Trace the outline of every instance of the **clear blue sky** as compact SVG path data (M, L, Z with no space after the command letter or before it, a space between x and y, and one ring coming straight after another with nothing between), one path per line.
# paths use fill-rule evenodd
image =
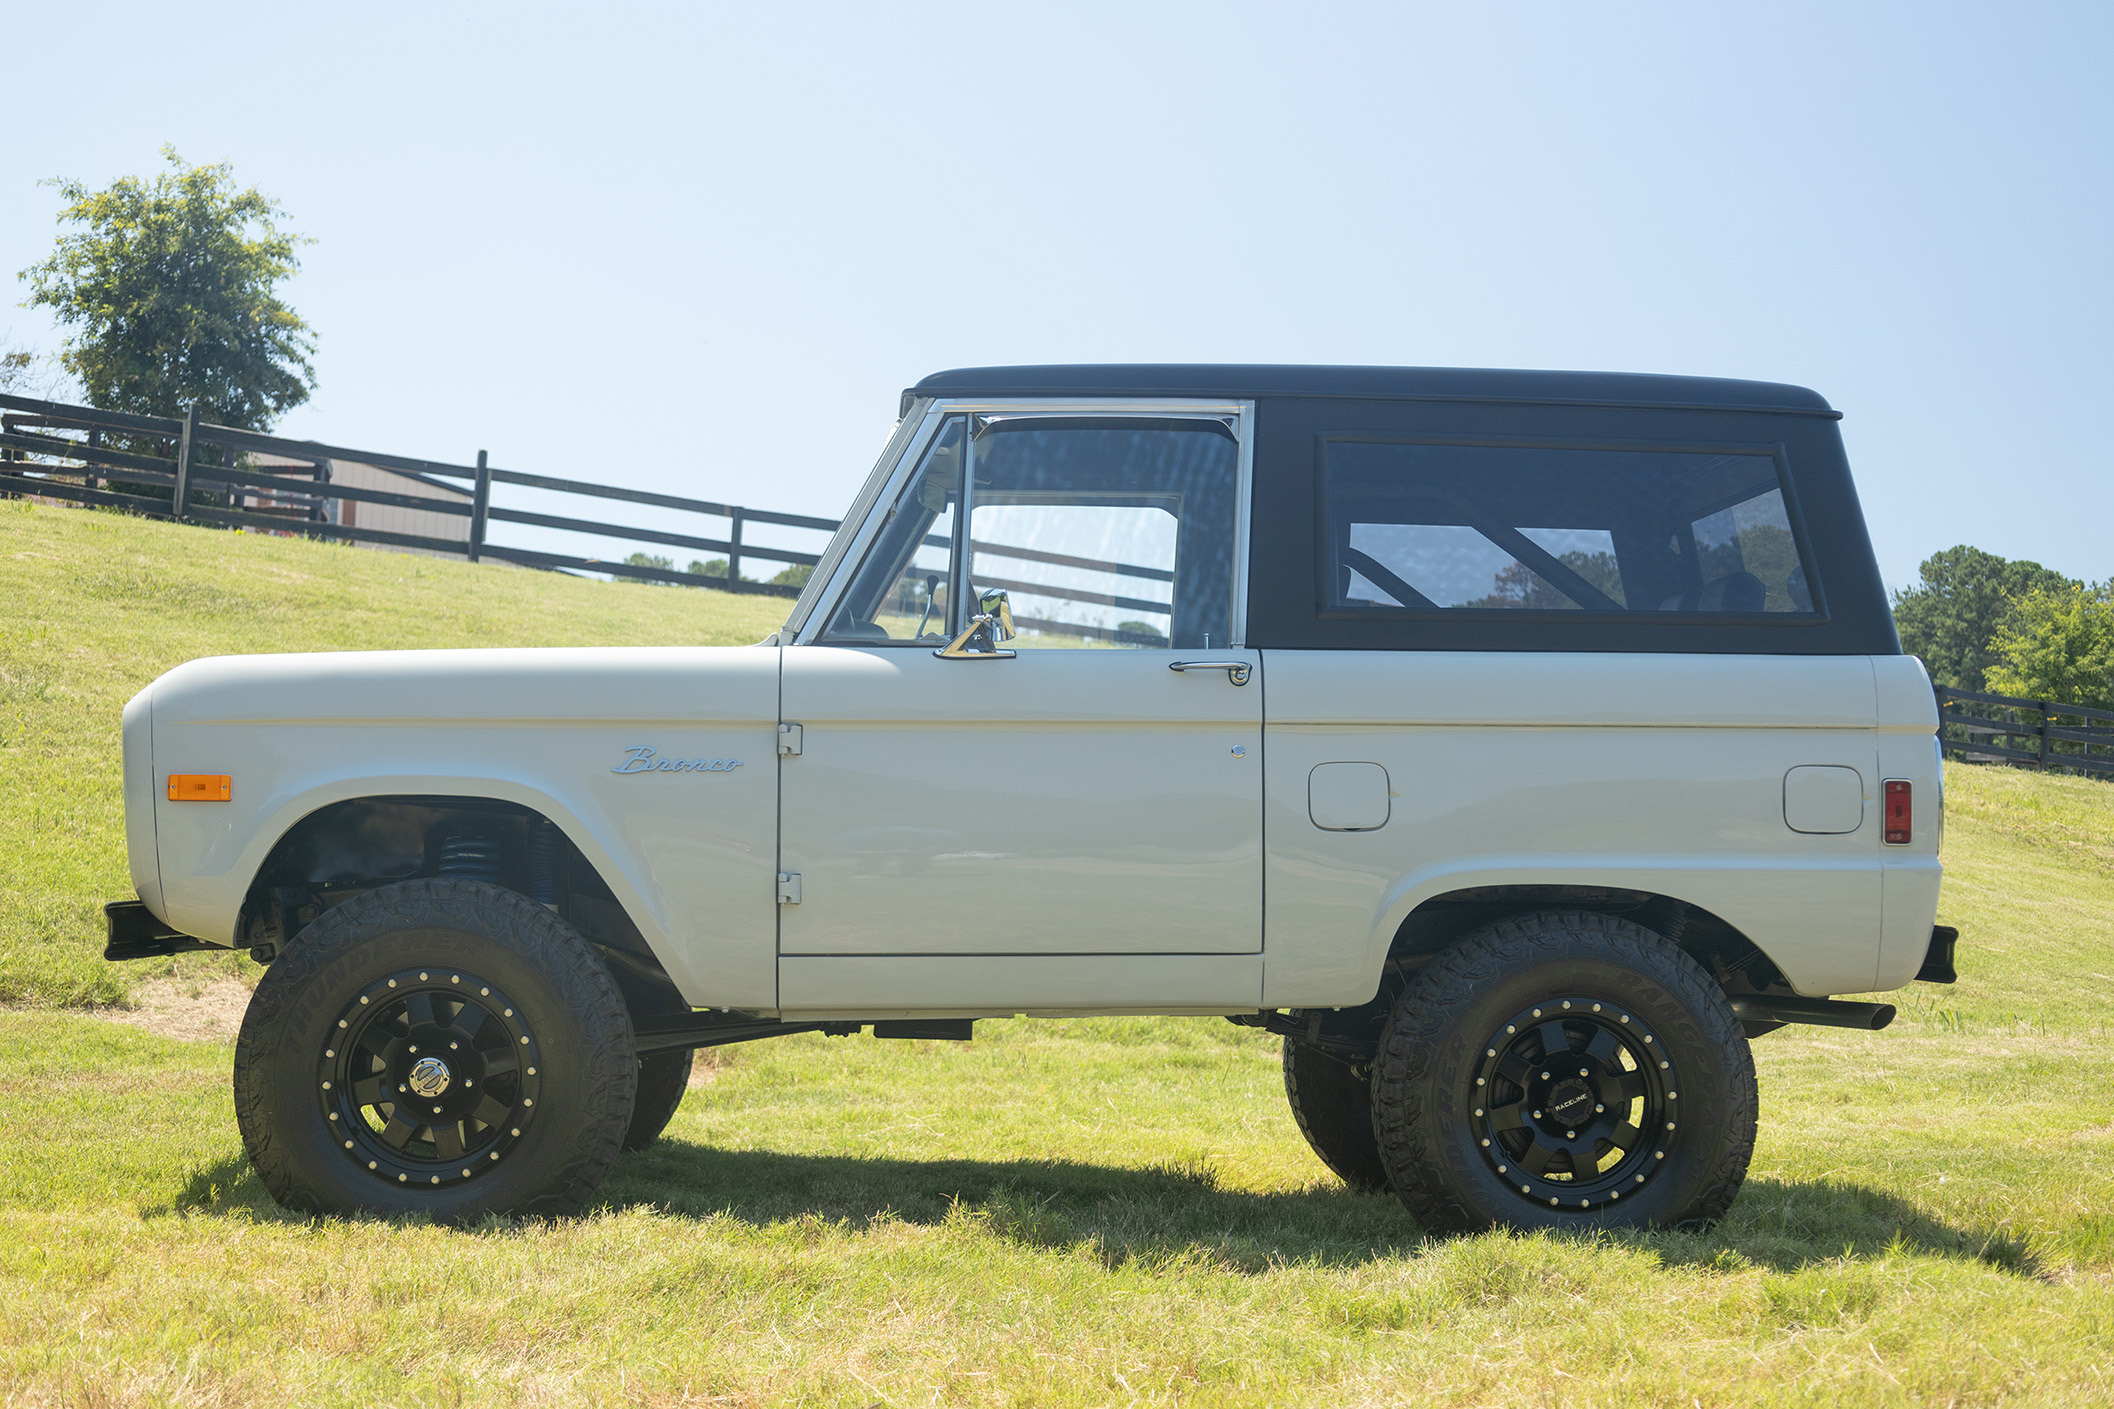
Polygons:
M1200 4L661 6L76 4L13 10L2 28L10 133L0 145L0 275L48 251L58 199L36 179L151 173L163 141L275 194L314 243L288 296L320 332L319 391L282 432L460 461L485 446L500 465L804 512L839 513L880 448L902 386L943 366L1036 361L1252 360L1618 369L1777 379L1817 387L1838 406L1886 576L1898 585L1930 551L1963 541L2097 580L2114 574L2114 481L2101 422L2110 378L2109 148L2114 7L2091 5ZM50 350L59 336L39 310L0 309L6 341Z

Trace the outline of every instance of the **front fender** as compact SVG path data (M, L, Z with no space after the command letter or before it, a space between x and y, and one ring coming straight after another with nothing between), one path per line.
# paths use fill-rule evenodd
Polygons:
M297 822L324 806L364 797L416 795L495 799L537 811L560 828L604 879L680 990L694 1006L775 1008L777 650L771 647L684 650L430 652L218 660L183 666L154 687L153 766L158 779L171 772L225 773L234 778L228 802L169 802L158 789L153 803L163 917L178 931L233 945L243 900L270 852ZM718 768L644 769L632 762L643 748L651 760L716 761Z

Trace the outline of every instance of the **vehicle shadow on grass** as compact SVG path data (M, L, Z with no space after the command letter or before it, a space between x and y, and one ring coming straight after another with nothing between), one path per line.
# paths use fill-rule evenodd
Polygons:
M666 1139L620 1163L602 1192L610 1207L647 1207L684 1216L729 1216L760 1227L815 1218L859 1228L883 1219L927 1225L966 1217L1015 1242L1050 1247L1090 1246L1107 1265L1198 1257L1250 1273L1286 1263L1348 1265L1413 1253L1433 1241L1391 1195L1358 1193L1330 1180L1305 1189L1257 1192L1225 1187L1209 1166L1129 1168L1060 1161L927 1161L723 1150ZM1852 1182L1757 1178L1748 1180L1727 1218L1708 1230L1561 1235L1605 1238L1655 1253L1669 1264L1730 1270L1756 1265L1789 1271L1821 1260L1877 1257L1891 1250L1977 1262L2028 1276L2038 1268L2024 1241L2001 1230L1956 1226L1907 1200Z
M935 1226L957 1221L1023 1246L1088 1251L1108 1267L1204 1262L1252 1274L1288 1264L1338 1267L1418 1254L1435 1244L1391 1195L1358 1193L1330 1180L1304 1189L1257 1192L1226 1187L1207 1164L1124 1167L1065 1161L918 1160L722 1149L665 1139L648 1150L622 1157L602 1188L601 1207L685 1218L729 1217L762 1229L819 1223L857 1232L888 1222ZM2018 1275L2037 1275L2038 1262L2023 1239L2000 1229L1955 1225L1902 1198L1850 1181L1749 1179L1727 1217L1711 1229L1557 1235L1606 1240L1655 1255L1669 1265L1730 1272L1756 1266L1788 1272L1823 1261L1874 1259L1894 1252L1975 1262ZM258 1221L307 1222L275 1205L245 1159L234 1157L194 1170L170 1203L148 1213L236 1216Z

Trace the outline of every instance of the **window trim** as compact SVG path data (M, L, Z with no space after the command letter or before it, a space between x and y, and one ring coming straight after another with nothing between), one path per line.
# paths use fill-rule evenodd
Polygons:
M881 492L864 505L864 519L852 531L827 583L789 636L788 644L817 644L835 615L890 510L898 503L924 454L950 415L1066 418L1084 416L1147 419L1232 419L1237 442L1234 537L1230 585L1233 647L1244 646L1247 636L1255 418L1255 402L1201 398L1129 397L1059 398L998 398L966 397L925 401L922 421L907 439L888 472ZM962 551L973 506L974 427L965 439L963 488L957 508L956 541L950 572L950 618L957 602L966 610L968 554Z
M1782 442L1725 442L1624 440L1591 440L1567 437L1478 436L1458 434L1314 431L1314 604L1316 620L1397 624L1473 621L1503 630L1505 623L1649 626L1738 626L1743 628L1808 629L1830 624L1824 578L1800 505L1794 477L1790 473L1788 446ZM1329 518L1329 446L1335 443L1511 449L1577 450L1646 453L1742 455L1770 458L1814 609L1809 612L1681 612L1605 611L1534 608L1479 610L1450 607L1371 606L1354 608L1333 604L1330 579L1335 565Z

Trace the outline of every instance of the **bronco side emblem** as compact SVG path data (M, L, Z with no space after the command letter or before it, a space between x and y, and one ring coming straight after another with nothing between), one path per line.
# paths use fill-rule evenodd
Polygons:
M730 772L742 766L740 759L718 758L714 759L700 758L692 759L657 757L655 748L645 746L636 746L627 750L627 758L622 764L608 771L618 774L632 774L650 772Z

